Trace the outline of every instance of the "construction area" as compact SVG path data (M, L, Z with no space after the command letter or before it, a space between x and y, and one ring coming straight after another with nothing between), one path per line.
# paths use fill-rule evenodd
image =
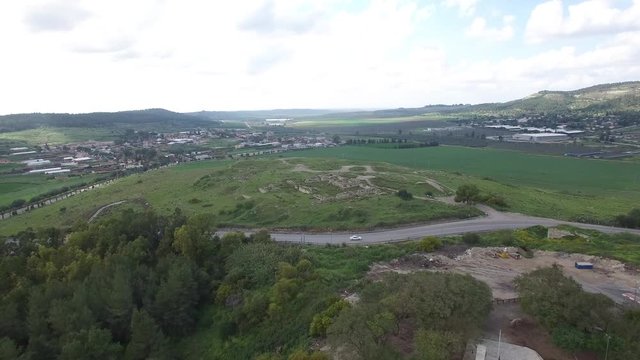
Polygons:
M408 273L418 271L449 271L469 275L488 284L492 291L494 299L512 299L518 297L512 281L519 275L543 267L548 267L554 264L558 264L562 267L565 274L572 277L581 284L585 291L604 294L619 304L628 303L634 294L638 292L639 271L618 261L595 256L536 250L531 252L532 258L527 258L521 249L513 247L493 247L483 248L476 247L467 249L461 248L445 249L434 253L409 255L389 262L373 264L367 276L374 278L386 272ZM576 263L592 263L593 269L576 269Z

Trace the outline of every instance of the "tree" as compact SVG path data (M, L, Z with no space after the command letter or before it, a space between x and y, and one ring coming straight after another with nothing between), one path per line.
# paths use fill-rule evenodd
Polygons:
M340 314L336 320L327 330L329 342L337 348L341 346L345 346L346 350L354 353L355 356L360 359L384 359L389 350L385 348L386 335L392 332L395 327L395 319L392 313L386 311L379 305L367 303L352 307L345 308Z
M437 331L420 329L414 338L415 350L415 359L434 360L448 360L454 358L456 358L455 355L461 352L464 346L464 340L460 334L448 331Z
M170 263L165 280L160 285L153 306L153 313L155 318L159 320L164 333L171 335L183 335L189 332L195 324L196 311L195 307L198 301L198 293L197 284L192 269L191 263L179 258L173 258Z
M144 310L134 310L131 319L131 339L126 348L124 358L128 360L134 360L152 358L158 358L164 345L164 335L151 316Z
M111 335L107 329L92 328L71 334L62 339L62 350L60 355L60 359L113 359L117 359L121 357L122 347L117 343L112 342Z
M576 329L577 328L566 326L562 326L554 329L552 333L552 339L555 344L564 349L572 352L576 352L582 349L584 349L587 341L587 338L585 333Z
M118 267L115 271L114 275L111 281L111 288L107 295L105 301L109 316L107 320L115 339L121 342L126 342L129 338L130 334L129 330L131 321L131 315L133 307L132 289L130 277L130 273L122 267Z
M524 311L538 318L541 324L551 330L558 327L567 326L576 328L580 331L590 330L594 327L606 328L612 317L610 311L613 305L613 301L601 294L593 294L584 292L581 286L573 279L564 276L559 266L555 264L551 267L538 269L526 274L518 276L514 281L521 300L521 305Z
M401 189L395 194L403 200L410 200L414 197L413 196L411 193L404 189Z
M14 341L8 337L0 338L0 360L9 360L18 359L19 351Z
M369 284L362 289L360 302L352 307L343 309L333 323L327 330L329 341L335 347L345 346L348 351L352 351L360 358L390 358L393 354L389 353L387 342L391 334L397 334L404 323L408 321L429 333L422 342L434 348L434 354L441 349L457 349L469 338L490 312L492 299L491 292L487 285L466 275L419 272L411 275L389 274L384 276L381 281ZM441 357L447 359L452 357Z
M480 190L476 185L472 184L464 184L459 186L456 192L455 199L453 199L457 202L463 202L467 204L472 204L478 200L480 194Z

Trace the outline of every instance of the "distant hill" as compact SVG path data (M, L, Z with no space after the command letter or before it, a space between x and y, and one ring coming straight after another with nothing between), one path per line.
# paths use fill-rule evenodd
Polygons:
M615 113L626 112L640 112L640 81L608 84L603 84L572 91L550 91L546 90L538 92L522 99L502 103L482 104L469 107L465 111L472 112L479 112L511 114L536 113L558 113L575 112L582 113L607 112Z
M149 109L145 110L114 112L102 112L78 114L65 114L43 113L19 114L0 116L0 132L16 131L35 128L43 126L56 127L98 127L102 128L119 127L154 128L177 128L211 126L215 124L212 120L196 115L177 113L162 109Z
M402 108L366 111L358 110L292 109L259 110L253 111L205 111L189 113L177 113L162 109L153 109L107 113L103 112L80 114L45 114L41 113L8 115L0 116L0 132L17 131L45 126L56 127L133 127L139 129L153 129L160 130L215 126L218 121L226 120L245 121L260 121L267 118L324 119L400 118L431 114L442 114L462 118L481 115L514 116L536 113L558 114L567 113L580 114L607 113L640 113L640 81L609 84L603 84L572 91L541 91L524 98L503 103L492 103L473 105L431 105L415 108Z
M458 116L462 118L477 115L502 115L509 116L529 114L598 113L607 112L611 113L640 112L640 81L609 84L603 84L572 91L541 91L521 99L500 103L491 103L472 105L431 105L415 108L400 108L369 111L331 112L330 113L306 117L333 119L338 118L351 119L408 117L434 113L438 113Z

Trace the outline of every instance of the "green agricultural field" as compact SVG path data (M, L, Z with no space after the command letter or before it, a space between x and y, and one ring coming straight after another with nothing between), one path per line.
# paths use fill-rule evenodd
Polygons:
M82 128L74 127L70 128L48 127L42 127L33 129L12 132L0 133L0 139L21 142L31 145L42 145L44 144L55 145L93 140L96 141L106 141L113 140L121 134L119 130L96 128Z
M353 160L362 162L381 161L417 169L441 170L433 173L433 178L453 188L465 183L475 183L485 192L503 196L510 206L509 210L535 215L574 220L607 221L619 214L626 213L640 203L640 168L636 163L627 161L591 160L529 154L521 152L486 148L471 148L447 146L406 149L384 149L362 146L343 147L301 151L283 154L282 156L335 158Z
M61 176L48 180L48 176L43 174L34 174L32 175L5 175L0 177L0 206L9 205L15 200L21 199L28 201L34 196L46 193L49 191L72 186L83 183L91 183L96 177L96 175L87 175L72 177Z
M104 188L93 190L40 209L0 222L0 234L13 233L29 226L71 225L76 221L86 220L102 206L123 200L129 203L146 204L162 214L172 213L179 206L186 214L209 213L215 215L218 225L223 226L340 230L369 228L444 219L465 218L481 214L477 209L466 206L455 206L424 199L426 191L438 195L450 194L447 190L441 191L425 182L431 174L425 171L415 171L387 164L382 166L357 166L355 162L320 159L259 159L238 161L203 161L150 171L146 173L125 177ZM406 189L417 197L406 202L395 195L398 189Z
M318 127L329 127L352 126L378 125L383 124L405 123L410 122L424 121L431 120L444 121L452 119L452 118L435 113L429 114L415 116L397 117L365 118L323 118L299 120L292 122L292 126L297 127L309 128Z
M214 139L209 139L206 143L207 146L218 148L225 148L232 147L238 143L239 143L239 140L235 139L227 138L218 138Z

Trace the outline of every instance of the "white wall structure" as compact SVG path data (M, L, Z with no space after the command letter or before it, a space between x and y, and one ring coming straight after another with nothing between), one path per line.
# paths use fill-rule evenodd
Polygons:
M549 142L565 140L569 138L566 134L554 133L524 133L520 134L514 134L511 139L518 141L541 142Z

